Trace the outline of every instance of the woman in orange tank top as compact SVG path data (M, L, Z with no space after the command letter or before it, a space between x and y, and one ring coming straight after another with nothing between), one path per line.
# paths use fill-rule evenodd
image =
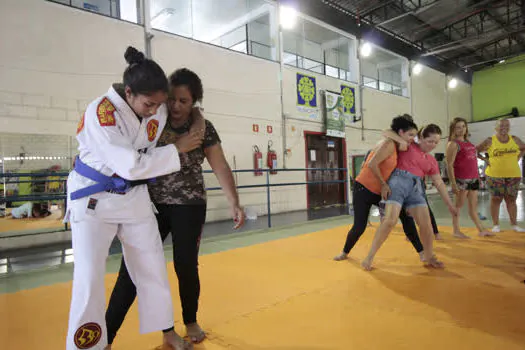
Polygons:
M397 164L397 147L395 142L390 139L384 139L373 150L367 158L364 163L360 173L357 177L353 189L354 223L347 236L343 251L333 259L337 261L346 259L351 249L356 243L365 230L368 223L369 212L373 204L378 206L382 198L386 199L390 191L387 181ZM391 122L391 130L398 134L406 143L400 146L406 150L408 144L412 142L417 133L417 127L410 116L406 114L395 118ZM401 211L400 219L401 219L405 233L421 257L423 249L414 221L409 218L404 211Z

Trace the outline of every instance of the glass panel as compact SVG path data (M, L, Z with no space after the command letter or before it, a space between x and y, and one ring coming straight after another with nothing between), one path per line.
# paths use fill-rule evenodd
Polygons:
M339 78L339 70L338 68L327 65L325 67L326 71L326 75L329 76L336 78Z
M275 39L277 35L276 9L274 5L261 0L151 0L152 28L210 43L237 51L268 59L276 60ZM248 41L248 51L237 46L241 41Z
M63 0L48 0L50 1L63 4L82 9L104 15L135 23L139 23L138 21L137 0Z
M377 82L375 79L364 76L363 77L363 82L364 86L370 87L371 88L378 89Z
M243 41L231 47L230 48L230 49L238 52L247 53L247 50L246 41Z
M354 63L350 58L354 53L355 41L327 28L307 20L303 18L299 18L295 27L283 32L283 45L285 53L291 53L303 58L302 63L299 67L339 79L352 81L351 71L351 67ZM285 54L285 63L292 65L286 61L290 57Z
M297 55L291 53L285 52L283 54L283 60L284 64L293 66L298 67L298 59Z
M151 24L152 28L191 38L193 33L192 28L192 0L151 0L150 5Z
M393 93L397 95L406 95L407 91L406 86L407 88L406 75L408 77L406 59L397 56L378 47L374 46L370 56L361 58L362 62L361 66L363 75L373 78L379 82L379 89L386 92Z
M379 83L379 90L387 92L392 92L392 85L381 81Z

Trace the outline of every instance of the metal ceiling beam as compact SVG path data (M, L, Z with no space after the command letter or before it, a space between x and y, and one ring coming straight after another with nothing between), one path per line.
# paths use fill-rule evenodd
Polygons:
M383 2L378 5L367 10L363 12L359 12L359 16L364 17L365 17L387 6L392 3L396 2L396 0L388 0L390 1Z
M488 48L493 45L497 44L503 41L508 40L508 36L507 34L503 36L501 36L475 49L476 52L482 52L487 48ZM451 57L450 60L454 60L462 58L471 57L475 55L456 55L458 56ZM513 34L517 34L525 31L525 28L524 28L511 32Z
M421 53L421 49L417 44L383 28L376 28L367 21L363 20L357 22L357 15L353 12L340 6L336 1L328 0L279 0L279 3L298 6L299 11L320 20L344 31L355 35L359 38L369 38L377 44L386 49L410 59L418 59ZM434 69L447 74L458 71L459 67L451 62L447 62L436 56L429 56L422 59L422 63ZM472 78L471 74L460 71L458 77L470 83Z
M511 34L511 31L509 31L509 26L514 25L511 23L510 14L511 14L510 9L510 3L508 0L507 5L507 20L506 22L502 22L499 18L495 16L489 11L487 11L487 15L489 16L491 20L498 24L501 28L503 30L508 33L510 37L520 45L522 49L525 49L525 40L524 40L519 36L515 36ZM517 27L519 28L519 22Z
M398 16L388 19L380 23L376 24L376 26L383 26L388 23L398 20L405 17L409 15L413 15L416 16L421 13L428 10L433 7L437 4L439 3L439 1L435 1L432 3L428 4L424 6L418 7L408 12L403 13Z
M447 24L445 27L436 28L432 28L433 32L429 33L418 39L416 40L419 42L423 43L424 41L436 36L443 35L447 35L444 33L448 30L452 29L457 25L461 23L464 23L470 19L474 17L480 17L485 10L478 10L474 13L471 13L464 17L452 23ZM429 26L431 27L430 23Z

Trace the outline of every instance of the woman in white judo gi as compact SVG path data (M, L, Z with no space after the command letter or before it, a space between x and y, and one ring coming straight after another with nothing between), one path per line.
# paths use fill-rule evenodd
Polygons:
M163 337L165 347L180 350L192 347L173 331L174 320L171 295L167 277L166 264L153 206L150 199L146 183L156 177L181 170L178 152L187 152L202 145L202 134L191 133L174 146L155 147L167 117L166 101L169 82L160 66L129 46L124 56L129 65L123 74L123 84L113 84L106 93L90 103L80 121L77 130L80 154L75 161L75 167L68 179L68 207L65 220L71 223L75 267L66 350L89 349L104 349L107 344L105 317L105 293L104 282L105 266L109 248L114 236L118 235L122 244L125 261L137 290L141 333L165 330Z

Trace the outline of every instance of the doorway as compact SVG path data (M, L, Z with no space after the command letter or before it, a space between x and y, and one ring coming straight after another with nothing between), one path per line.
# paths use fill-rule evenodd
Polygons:
M323 133L305 131L306 168L321 168L325 169L338 168L346 168L346 145L344 139L327 136ZM307 184L307 205L308 209L345 205L346 203L346 192L347 188L346 183L329 183ZM341 170L307 170L307 181L325 181L346 180L346 173Z

